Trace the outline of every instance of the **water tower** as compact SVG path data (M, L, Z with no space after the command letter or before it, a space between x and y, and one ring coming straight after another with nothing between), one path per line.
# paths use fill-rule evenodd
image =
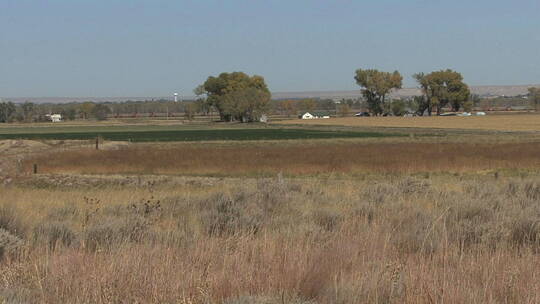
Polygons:
M179 94L178 93L174 93L174 102L178 102L178 96Z

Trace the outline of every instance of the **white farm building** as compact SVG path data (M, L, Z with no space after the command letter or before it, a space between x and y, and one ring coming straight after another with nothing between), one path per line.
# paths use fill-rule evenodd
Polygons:
M301 119L313 119L315 118L311 113L307 112L300 116Z
M308 112L305 113L299 116L299 118L304 119L325 119L330 118L330 115L327 113L320 113L316 112L312 114Z
M60 122L62 121L62 117L61 114L48 114L46 115L50 120L52 122Z

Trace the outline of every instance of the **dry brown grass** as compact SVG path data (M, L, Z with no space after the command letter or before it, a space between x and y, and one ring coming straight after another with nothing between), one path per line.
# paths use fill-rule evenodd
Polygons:
M280 121L279 124L325 125L345 126L356 127L391 127L396 128L455 129L478 130L511 131L533 131L540 132L540 115L534 114L529 114L525 115L495 115L468 117L439 117L435 116L429 117L354 117L325 119L307 120L296 120Z
M540 180L538 176L540 143L529 142L465 144L418 141L412 138L410 142L312 142L217 144L135 145L115 151L96 151L92 150L58 151L26 160L26 172L32 163L38 162L41 173L128 173L238 175L238 178L136 175L83 176L58 174L27 176L0 188L0 303L143 303L228 304L431 303L540 303ZM517 168L522 174L513 177L507 172L485 175L470 172ZM271 178L247 178L246 174L273 174L278 172L301 176L296 179L283 178L280 173ZM371 173L338 180L320 173L363 173ZM420 174L413 177L407 173L444 171L458 174ZM533 169L527 175L522 169Z
M293 175L341 173L406 173L429 172L474 172L484 170L515 169L540 169L540 143L484 143L480 144L460 143L431 143L427 142L393 143L321 143L285 145L275 144L253 146L236 145L206 146L180 145L172 147L147 145L137 146L111 151L98 151L89 149L76 151L56 152L26 160L26 172L30 171L33 163L38 163L41 173L73 173L96 174L134 173L153 174L212 175L245 175L276 174L280 172Z
M88 188L46 185L2 187L0 199L0 227L24 240L25 246L21 251L5 255L0 262L0 302L21 303L304 303L538 303L540 299L540 233L539 218L540 180L536 178L508 178L478 177L467 179L446 176L427 179L396 177L382 181L288 180L283 178L230 180L215 186L197 185L168 185L149 183L143 186Z

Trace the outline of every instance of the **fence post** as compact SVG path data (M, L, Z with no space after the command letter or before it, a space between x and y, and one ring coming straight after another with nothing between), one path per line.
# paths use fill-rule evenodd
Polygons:
M95 144L95 149L98 150L99 150L99 137L96 137Z
M33 173L36 174L38 173L38 168L37 164L33 164Z

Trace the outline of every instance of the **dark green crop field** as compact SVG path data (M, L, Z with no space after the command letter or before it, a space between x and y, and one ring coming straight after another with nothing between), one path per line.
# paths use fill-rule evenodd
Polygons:
M404 134L371 132L347 131L314 130L302 129L286 129L270 128L260 129L252 128L250 129L211 129L189 130L164 130L142 131L101 131L76 132L24 133L0 133L0 139L19 139L42 140L86 140L93 139L99 136L105 140L120 141L145 142L200 141L244 140L278 140L301 139L356 138L391 137L405 136Z

